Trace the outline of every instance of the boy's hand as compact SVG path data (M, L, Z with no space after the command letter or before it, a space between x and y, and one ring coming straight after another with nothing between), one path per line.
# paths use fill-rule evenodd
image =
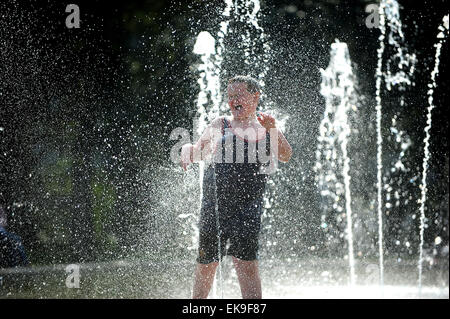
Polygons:
M185 144L184 146L183 144L181 151L180 164L184 170L185 171L186 171L188 166L193 162L193 145L191 144Z
M275 118L267 113L257 112L257 118L260 124L268 131L273 128L276 128Z

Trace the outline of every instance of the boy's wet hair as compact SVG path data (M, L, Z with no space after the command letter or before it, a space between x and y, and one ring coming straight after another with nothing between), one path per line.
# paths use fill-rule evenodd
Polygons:
M249 76L239 75L232 78L228 81L228 84L237 83L246 83L247 85L247 90L251 93L261 92L261 87L256 79L253 78Z

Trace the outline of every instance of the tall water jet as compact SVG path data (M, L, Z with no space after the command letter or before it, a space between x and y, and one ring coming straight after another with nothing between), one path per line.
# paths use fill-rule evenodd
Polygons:
M380 31L379 42L380 45L377 51L377 55L376 84L376 106L377 150L377 201L378 223L378 235L379 257L379 269L380 283L383 287L384 281L383 254L382 211L382 168L383 170L382 161L382 143L383 141L381 131L382 108L381 97L382 67L383 54L385 49L384 43L386 30L385 25L385 18L384 9L386 5L386 1L381 1L379 7L379 27Z
M386 90L391 93L395 88L399 95L400 103L392 105L391 109L395 109L395 113L392 117L390 131L394 144L389 146L389 154L395 153L399 155L393 158L393 162L387 164L388 168L385 172L385 183L382 188L386 191L385 202L386 214L389 214L390 210L401 206L402 197L406 198L403 204L408 203L408 191L401 189L401 185L395 185L394 181L399 174L406 174L413 171L412 167L405 166L406 155L412 144L408 135L405 131L401 129L401 124L397 119L404 111L407 106L405 102L405 95L407 87L415 85L412 77L415 71L415 66L417 61L415 53L409 53L408 47L405 44L405 37L403 31L403 25L400 16L400 9L397 1L387 1L384 8L386 28L386 35L388 46L393 53L387 52L387 56L385 62L385 71L383 74ZM399 111L395 106L401 107ZM399 181L403 177L398 177ZM414 178L410 176L408 179Z
M354 81L348 49L346 43L335 42L331 46L329 67L325 70L321 69L322 80L321 87L321 93L325 99L325 108L324 117L321 121L318 140L318 148L316 154L317 161L315 169L318 174L317 178L322 197L331 198L333 210L338 213L344 212L346 219L346 230L348 245L348 257L350 273L350 282L353 286L356 282L353 241L351 198L350 183L350 159L348 155L348 143L350 135L349 113L356 110L355 102ZM344 193L345 207L340 206L340 198ZM341 176L336 175L341 169Z
M421 296L422 290L422 273L424 236L425 220L425 205L427 197L427 178L428 162L430 158L429 144L430 136L430 132L432 125L432 112L435 107L433 100L434 89L436 88L436 78L439 73L439 69L441 49L443 45L447 40L449 27L449 16L448 14L444 16L442 24L438 28L439 32L437 36L438 41L435 45L436 50L435 53L434 67L431 73L430 85L428 85L429 89L427 92L428 97L427 118L426 126L424 129L425 133L424 144L424 155L422 167L423 170L422 175L422 179L420 187L421 191L420 209L420 236L419 259L418 265L419 273L418 283L419 285L419 297Z
M260 26L259 22L261 11L261 5L259 0L234 0L234 21L246 26L242 31L243 46L239 52L243 56L243 60L246 66L251 67L255 70L259 70L259 73L255 73L254 75L260 83L261 87L264 87L266 74L268 69L268 64L271 50L265 34L264 29Z
M216 41L212 35L205 31L199 33L193 51L195 53L201 55L202 64L198 68L201 76L198 81L200 87L200 91L197 100L197 115L194 127L195 132L194 139L195 142L211 121L220 115L220 108L222 104L221 83L220 70L222 58L223 44L223 38L227 32L227 23L222 22L220 31L218 35L220 39L218 50L216 50ZM212 164L201 161L199 165L200 201L202 200L203 194L203 180L206 166ZM220 254L219 255L219 269L218 274L221 285L223 287L222 266ZM213 295L217 296L217 287L216 280L214 280L213 289ZM223 15L228 15L231 3L229 1ZM218 244L220 253L220 237L219 237ZM223 296L223 289L222 290L222 298ZM208 99L210 96L210 102Z
M414 84L411 78L415 70L416 57L415 54L409 54L404 44L404 37L400 15L399 5L397 1L383 0L379 6L379 27L380 31L379 42L379 47L377 51L376 88L376 111L377 133L377 204L378 226L378 240L380 281L380 285L384 286L384 260L383 217L383 209L384 203L382 197L383 189L386 189L386 209L392 206L389 202L392 190L389 179L386 184L383 184L383 147L382 124L383 113L382 112L382 83L384 80L385 88L390 92L395 87L400 93L400 106L404 107L405 103L404 94L406 87ZM411 144L408 137L405 133L397 128L396 114L394 115L391 122L391 134L395 135L395 140L400 146L400 153L391 171L394 172L398 170L406 171L402 160L406 151ZM393 54L387 57L384 64L383 59L386 49L386 39L388 47L392 48ZM400 192L396 191L394 195L397 200L397 205L399 205Z
M411 78L415 70L416 59L416 55L408 53L408 50L404 43L405 41L404 34L402 29L403 27L400 16L400 10L398 2L394 0L382 1L384 12L385 18L383 23L387 25L389 32L387 38L389 46L393 48L394 53L386 59L386 70L384 74L384 78L387 90L391 91L395 86L401 91L405 91L405 85L413 85ZM401 106L404 103L403 94L401 97Z
M415 54L409 52L403 31L403 26L400 16L400 8L398 2L394 1L381 1L379 8L379 27L380 31L376 77L376 107L377 129L377 189L378 235L380 282L382 288L384 284L384 247L385 241L383 237L383 215L389 215L392 210L399 210L409 203L414 204L407 188L407 184L401 182L406 179L412 183L416 180L416 175L404 177L406 173L414 173L414 167L405 163L412 142L407 133L401 127L401 123L397 120L404 112L406 107L405 96L408 88L415 85L413 78L417 61ZM387 96L391 94L398 95L399 103L387 105L386 112L382 112L382 95ZM394 144L385 145L382 133L383 119L390 116L390 135L385 139ZM398 154L397 156L392 156L392 162L385 163L387 169L383 171L383 150L386 146L389 155ZM382 91L382 82L386 90ZM383 202L383 191L385 191L385 197ZM410 245L407 240L406 245Z

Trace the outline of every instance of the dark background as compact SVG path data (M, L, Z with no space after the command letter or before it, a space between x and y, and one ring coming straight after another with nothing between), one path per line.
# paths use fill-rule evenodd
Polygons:
M159 167L174 167L169 158L170 149L176 141L169 141L169 134L177 127L192 129L192 120L195 116L199 57L191 53L196 37L201 30L216 35L224 4L220 1L75 1L81 12L81 29L68 29L65 25L67 3L55 1L11 2L1 4L0 99L0 198L8 214L9 230L21 236L32 263L36 264L115 259L137 255L143 241L155 241L161 231L178 234L175 230L161 229L158 215L153 215L152 207L172 198L162 196L164 183L158 180ZM267 212L267 217L282 234L273 229L262 232L263 239L278 240L280 245L266 249L279 255L289 247L300 254L313 252L324 255L337 253L320 227L319 200L312 170L318 128L324 108L324 101L320 94L320 69L328 66L330 44L337 39L348 44L363 104L360 147L366 146L374 156L359 158L358 178L353 187L361 193L361 200L376 213L375 75L379 30L365 27L367 1L262 1L262 26L272 48L269 71L265 80L265 97L294 119L285 132L294 149L294 155L290 163L283 166L294 178L281 189L284 195L277 195L279 214ZM413 183L399 183L412 204L392 209L385 222L386 254L416 257L418 244L418 200L423 153L423 144L428 84L433 67L437 28L448 9L447 1L400 1L405 42L418 59L414 76L415 85L406 90L407 107L399 110L397 91L383 93L383 133L385 140L383 161L388 169L395 151L388 125L393 115L399 114L401 126L413 143L406 164L412 169L402 177L419 176ZM429 165L426 246L430 251L448 245L448 92L448 45L444 45L435 94L430 146L432 154ZM252 74L252 68L241 67L238 52L231 49L223 69L226 76L242 73ZM296 247L286 240L296 231L303 240ZM376 236L371 233L369 255L376 256ZM167 224L177 228L175 213L167 210ZM437 235L444 241L439 247L432 246ZM399 248L395 241L409 241L411 245ZM335 230L343 229L344 224L335 221ZM383 175L398 180L403 176L390 176L386 170ZM284 175L273 179L281 184ZM149 174L142 179L143 169ZM343 238L336 241L345 246Z

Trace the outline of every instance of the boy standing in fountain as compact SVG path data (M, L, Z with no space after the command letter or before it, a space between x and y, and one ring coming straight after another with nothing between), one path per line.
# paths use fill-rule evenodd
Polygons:
M246 76L237 76L229 80L227 89L229 106L232 114L231 118L223 116L213 120L196 143L183 145L181 155L181 165L186 170L188 164L208 159L214 162L206 169L203 180L203 194L199 230L199 245L193 292L193 298L207 298L214 279L215 272L221 258L225 253L232 256L241 289L242 297L246 299L262 297L261 286L257 261L258 241L261 219L263 199L269 164L273 164L272 159L287 162L292 154L292 149L281 131L277 129L275 120L272 115L256 112L261 92L258 82L253 78ZM227 240L229 240L229 247L225 249Z

